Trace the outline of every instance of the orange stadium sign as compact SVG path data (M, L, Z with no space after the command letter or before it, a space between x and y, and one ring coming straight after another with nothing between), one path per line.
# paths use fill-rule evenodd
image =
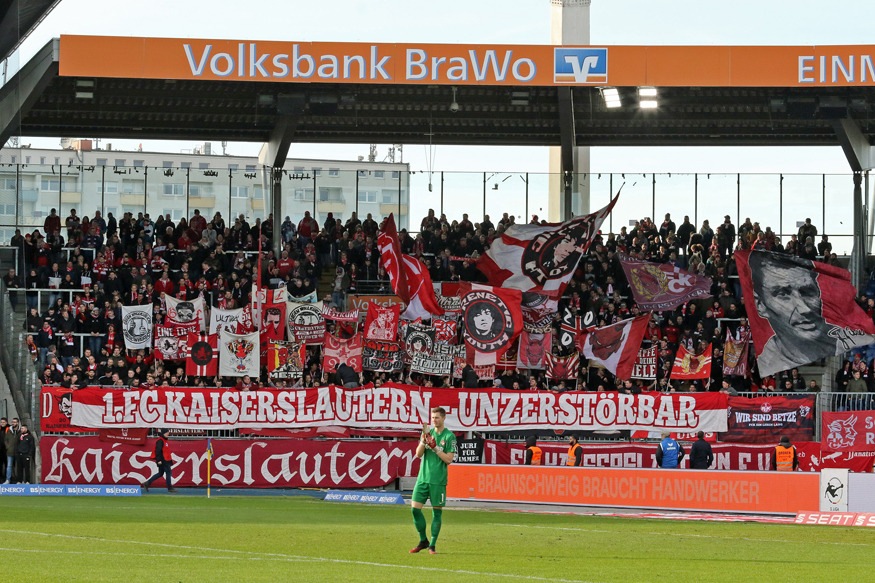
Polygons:
M228 81L253 81L298 83L553 86L635 86L784 87L875 86L875 45L817 46L601 46L400 44L186 39L62 35L60 43L60 75L69 76Z

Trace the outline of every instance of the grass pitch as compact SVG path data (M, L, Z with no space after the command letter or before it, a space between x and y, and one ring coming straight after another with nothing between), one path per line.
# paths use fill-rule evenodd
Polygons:
M326 503L310 497L222 496L209 499L191 496L146 495L139 498L0 498L0 561L13 579L30 583L48 581L274 582L278 581L465 582L565 581L570 582L705 581L720 582L818 580L868 581L875 569L875 531L863 528L657 520L446 509L436 555L407 553L418 541L408 507Z

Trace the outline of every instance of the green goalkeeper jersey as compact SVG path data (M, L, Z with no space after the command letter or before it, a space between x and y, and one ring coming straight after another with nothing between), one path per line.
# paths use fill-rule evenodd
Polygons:
M445 486L447 483L447 465L435 452L430 449L426 448L420 467L417 482L422 483L441 485ZM455 453L456 447L456 437L452 432L445 428L438 434L434 428L432 428L429 433L435 438L436 448L440 448L444 453Z

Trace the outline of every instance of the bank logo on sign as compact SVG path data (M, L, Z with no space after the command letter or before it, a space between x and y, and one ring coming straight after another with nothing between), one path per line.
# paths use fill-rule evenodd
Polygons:
M554 82L559 83L588 84L607 84L607 66L608 48L554 48Z

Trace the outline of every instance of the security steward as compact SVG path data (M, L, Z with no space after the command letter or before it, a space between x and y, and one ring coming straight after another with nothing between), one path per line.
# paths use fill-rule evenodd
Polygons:
M576 435L573 434L568 437L569 447L567 454L567 466L582 466L582 457L583 449L581 445L579 445Z
M542 452L541 448L537 446L537 436L529 436L526 440L525 460L524 465L542 465Z
M158 431L159 437L155 444L151 458L157 465L157 473L147 481L141 484L143 491L148 492L149 486L163 475L165 478L169 494L178 491L172 487L172 459L171 450L168 439L170 430L165 428Z
M776 471L796 471L798 467L798 457L796 449L791 443L787 436L781 436L779 445L775 447L774 455L771 460L771 470Z

